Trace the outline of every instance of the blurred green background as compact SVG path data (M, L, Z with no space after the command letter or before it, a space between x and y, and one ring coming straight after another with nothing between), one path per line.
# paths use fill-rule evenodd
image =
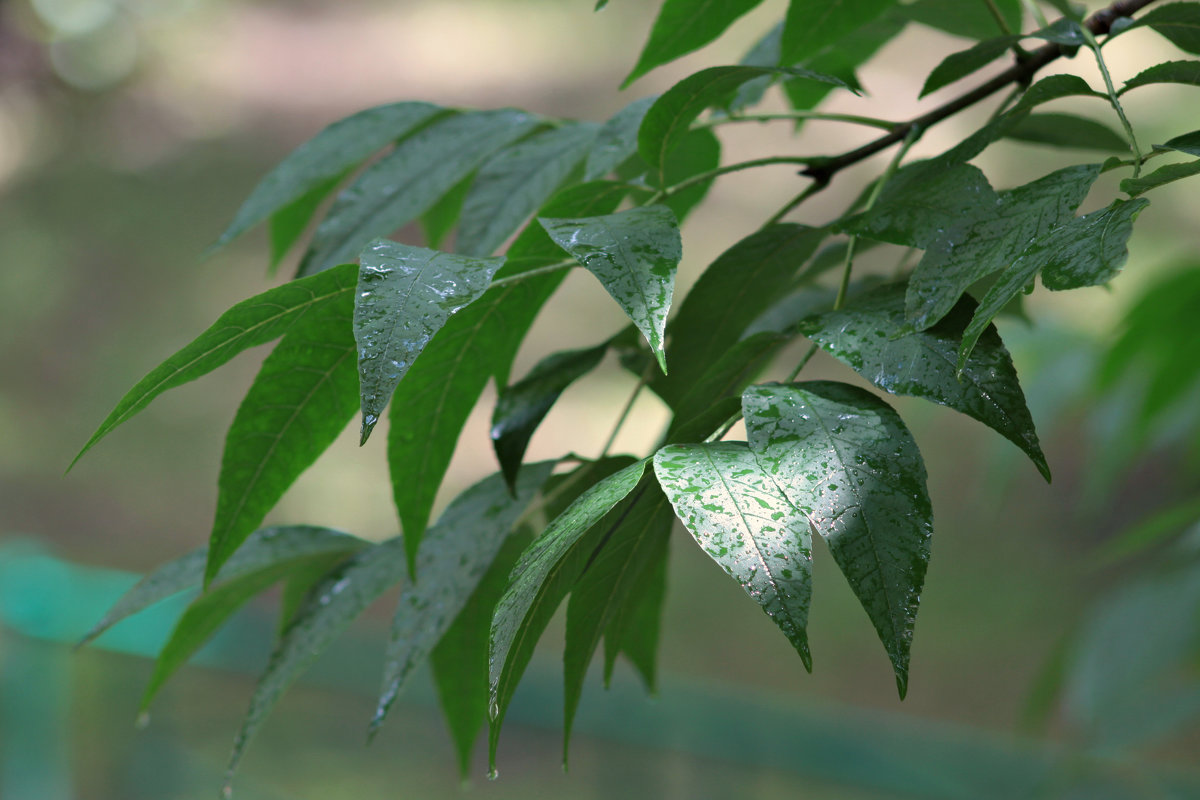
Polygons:
M657 5L616 0L597 15L588 0L0 0L0 660L0 796L7 800L211 798L270 640L273 597L255 605L160 694L148 727L133 724L150 659L179 604L128 622L87 651L68 648L137 574L204 543L210 526L223 433L258 365L245 356L207 379L163 396L63 477L64 468L123 391L233 303L268 286L265 236L257 232L205 261L199 258L264 171L328 122L367 106L407 98L474 107L518 106L551 115L598 119L704 65L733 62L782 14L786 2L767 1L714 46L649 75L623 95L616 89L644 40ZM647 702L624 666L608 696L594 679L584 696L567 775L560 770L560 627L552 627L510 714L500 746L500 781L486 782L482 762L464 787L426 680L409 690L374 745L364 746L390 608L376 607L283 703L249 752L236 791L244 798L477 797L1198 797L1200 560L1196 415L1200 295L1194 293L1106 387L1095 376L1143 290L1200 270L1196 183L1183 181L1155 193L1131 243L1131 262L1110 288L1027 298L1032 322L1002 320L1056 479L1048 487L1009 443L956 413L896 398L926 457L938 528L914 646L909 698L899 703L886 656L824 551L817 554L812 676L766 617L679 531L673 546L659 698ZM396 533L383 449L345 436L289 493L268 521L324 524L377 540ZM723 177L686 227L682 285L798 190L795 175L782 167ZM834 109L904 119L954 96L954 86L917 103L920 80L946 54L969 44L915 24L860 74L869 96L835 98ZM530 457L598 451L635 380L611 363L567 392L533 442ZM514 371L518 375L549 350L596 342L621 326L621 313L588 275L573 275L536 325ZM786 152L836 152L871 136L857 129L812 126L794 144L782 127L723 132L726 162L777 149ZM1000 188L1097 155L1002 143L978 162ZM1188 131L1180 87L1149 87L1127 97L1130 114L1146 144ZM495 468L486 433L491 390L465 430L442 500ZM1126 78L1160 57L1164 42L1147 34L1117 41L1107 52L1113 71ZM868 161L838 181L803 221L833 218L882 165ZM617 448L645 449L666 417L658 402L644 394ZM978 124L986 108L933 129L914 153L936 153ZM1165 408L1147 416L1143 399L1159 373L1178 376ZM819 356L812 375L854 381L847 370ZM1102 83L1084 57L1060 66ZM1112 197L1115 181L1105 181L1084 211Z

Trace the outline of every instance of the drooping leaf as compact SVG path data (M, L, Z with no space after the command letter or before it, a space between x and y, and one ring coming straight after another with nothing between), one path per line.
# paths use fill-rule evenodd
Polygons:
M1200 174L1200 158L1189 161L1165 165L1146 175L1136 178L1129 178L1121 181L1120 188L1132 197L1138 196L1150 190L1174 181Z
M486 291L494 274L505 263L503 258L478 258L454 255L380 239L370 244L362 253L357 296L354 305L353 334L357 343L362 415L361 440L364 444L395 389L420 354L451 316L470 304Z
M928 249L910 277L907 304L910 323L917 329L925 329L942 318L972 284L1007 266L1034 240L1072 218L1075 210L1086 197L1100 170L1099 165L1079 165L1059 170L1023 186L993 194L991 201L981 192L982 203L965 209L957 220L946 219L944 231L924 243Z
M473 184L476 173L472 173L460 181L421 216L420 223L427 247L431 249L442 249L441 244L457 223L468 192Z
M295 617L296 613L306 600L312 589L347 556L343 553L330 554L306 559L297 565L285 576L280 596L280 604L277 633L281 636Z
M72 465L108 433L143 409L162 392L193 380L225 364L241 351L275 340L306 315L353 293L356 268L352 265L345 265L326 274L299 280L274 288L234 305L202 334L149 373L124 396L73 460Z
M661 176L651 176L651 182L661 188L668 188L700 174L714 170L720 166L721 152L720 139L709 129L695 129L682 136L677 145L667 154ZM682 223L693 208L702 201L715 181L715 176L674 191L661 200L662 205L670 209L678 222Z
M959 369L963 368L977 341L996 314L1014 297L1026 289L1040 272L1044 286L1053 290L1076 288L1104 283L1113 277L1123 265L1128 255L1126 244L1131 233L1133 220L1149 202L1143 198L1125 201L1119 200L1104 209L1062 223L1035 239L1005 271L982 299L974 316L964 332L958 359Z
M979 40L986 40L1003 33L994 17L984 2L962 2L958 0L916 0L916 2L900 7L900 13L911 20L954 35ZM1019 33L1021 28L1022 12L1020 0L992 0L1001 14L1010 32Z
M300 525L270 527L258 530L248 537L241 548L224 564L217 576L218 581L231 581L283 562L294 563L313 556L350 553L366 546L366 542L348 534L326 528ZM122 620L174 594L199 587L203 581L207 554L207 548L200 548L155 569L124 594L105 615L75 646L83 646Z
M1012 47L1021 37L1013 35L986 39L966 50L950 54L938 64L926 79L919 96L922 97L959 80L993 62Z
M494 153L532 132L539 124L535 117L515 109L457 114L435 122L402 142L390 153L369 167L336 199L324 221L319 225L299 270L301 275L311 274L356 257L367 244L420 217Z
M598 126L591 123L568 123L561 127L542 132L499 152L481 167L463 205L456 242L456 252L476 256L488 255L498 247L533 213L539 209L586 156L597 133Z
M687 389L673 407L675 418L668 432L668 439L675 440L683 426L700 415L717 401L728 396L736 396L756 378L767 359L787 341L789 337L771 332L763 332L737 341L721 354Z
M811 672L812 661L806 631L811 592L811 542L809 517L786 494L779 474L761 466L746 442L717 442L665 446L654 457L655 473L676 514L706 554L718 563L751 596L783 631ZM789 474L788 479L794 483L799 476Z
M533 644L544 629L562 599L583 571L603 532L594 525L637 487L649 461L647 457L593 484L552 521L549 526L522 555L510 578L510 584L498 604L492 621L490 650L489 759L493 768L499 730L512 695L532 653Z
M1119 93L1122 94L1134 88L1151 84L1172 83L1200 86L1200 61L1171 61L1157 64L1148 68L1127 81Z
M835 77L796 67L792 68L737 66L718 66L699 71L677 83L655 101L644 116L638 135L638 149L644 160L654 169L661 170L667 154L688 130L690 125L707 108L732 101L733 93L744 83L762 75L776 74L787 77L803 78L836 86L845 86L845 82Z
M1175 150L1195 156L1200 157L1200 131L1195 131L1171 139L1162 145L1156 147Z
M628 87L633 81L655 68L700 48L719 37L734 21L760 4L760 0L665 0L637 63L622 84L622 88Z
M421 102L402 102L367 109L330 125L294 151L269 173L252 192L213 247L222 246L253 226L300 199L335 176L340 176L375 152L426 123L443 111L439 106Z
M1031 114L1011 127L1006 134L1009 139L1065 148L1123 152L1129 150L1129 143L1118 133L1106 125L1095 120L1070 114L1055 113Z
M596 276L646 338L664 374L666 370L664 343L666 319L672 300L676 267L682 257L682 245L676 220L669 208L657 205L636 208L614 214L581 218L539 217L539 221L555 242Z
M905 312L905 286L893 283L858 296L845 309L818 314L799 323L798 330L878 387L890 393L920 397L955 409L984 423L1017 445L1027 454L1048 481L1050 474L1010 356L994 327L988 327L959 376L956 369L956 355L962 335L976 308L976 303L965 295L937 325L919 333L908 327Z
M333 176L317 184L303 195L270 216L268 223L270 249L269 264L270 271L274 271L287 253L303 234L321 204L345 177L347 173L342 173Z
M353 296L349 293L297 321L268 356L242 402L226 437L219 478L216 511L210 538L205 580L210 583L222 565L257 527L295 480L329 447L352 418L356 407L355 345L351 325Z
M459 313L452 316L405 376L392 397L388 438L388 460L394 499L406 539L416 548L463 425L491 376L502 386L508 383L508 371L524 336L542 306L562 281L564 272L535 276L490 291ZM628 187L610 182L595 182L565 189L545 206L543 213L564 216L610 213L628 193ZM508 260L498 277L510 276L561 260L562 252L539 225L530 223L508 250Z
M884 402L864 390L849 385L822 381L787 385L761 385L748 388L742 398L750 448L760 466L825 539L834 558L873 623L893 665L901 698L906 694L910 648L919 598L930 554L932 511L926 488L925 470L918 448L897 414Z
M521 381L501 391L493 412L490 433L498 460L505 478L512 487L532 435L563 391L574 381L592 371L601 361L608 348L607 343L591 348L562 351L543 358Z
M633 101L600 126L592 145L586 163L584 178L587 182L606 176L637 153L637 142L638 130L647 111L657 99L656 94Z
M610 683L618 655L624 653L641 677L647 691L653 695L657 690L658 648L666 590L669 540L667 535L660 554L656 555L654 561L643 570L641 577L615 611L604 634L604 681L606 688ZM668 506L665 525L673 526L675 519L673 511Z
M895 0L791 0L786 16L781 45L781 63L794 64L811 57L824 47L835 44L841 39L869 23L897 4Z
M386 656L381 692L371 727L372 732L379 727L411 671L421 663L462 609L491 565L514 524L549 476L555 462L543 462L522 467L511 492L503 476L496 474L476 484L455 499L423 539L418 553L417 580L405 586L401 593L393 620Z
M1136 19L1136 26L1149 26L1184 51L1200 55L1200 4L1193 2L1177 2L1156 6Z

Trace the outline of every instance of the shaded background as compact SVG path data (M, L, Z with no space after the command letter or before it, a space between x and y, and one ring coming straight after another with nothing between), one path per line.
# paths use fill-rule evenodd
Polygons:
M588 0L356 0L336 3L193 0L5 0L0 7L0 610L0 794L7 799L214 797L226 754L271 640L271 599L254 605L204 656L212 666L184 669L159 696L150 726L136 730L132 719L152 662L140 657L171 622L168 608L99 648L72 654L60 643L88 627L135 574L202 544L209 531L223 434L263 354L244 356L209 378L163 396L63 477L67 463L124 391L234 302L268 287L265 237L258 231L205 261L199 258L264 171L330 121L368 106L407 98L472 107L517 106L541 113L598 120L702 66L735 61L781 14L786 2L766 2L711 48L654 72L622 95L616 89L644 40L657 5L615 0L599 15ZM1110 288L1027 298L1033 324L1003 319L1056 480L1048 487L1008 442L954 412L895 398L926 456L938 528L914 646L909 699L898 702L888 662L867 621L824 552L817 553L812 676L766 617L681 532L675 537L662 647L662 697L647 703L623 665L611 697L589 682L566 776L560 769L560 627L553 626L510 715L500 749L501 781L485 781L481 762L464 790L429 689L418 681L371 748L363 746L389 607L376 607L283 703L249 752L238 786L238 797L848 797L1011 797L1048 784L1050 796L1174 797L1161 778L1194 765L1198 728L1196 546L1177 534L1197 520L1196 436L1195 326L1179 326L1162 359L1100 391L1094 377L1133 302L1147 286L1198 269L1195 181L1156 190L1132 240L1130 264ZM288 494L268 521L320 523L379 540L396 533L382 445L359 449L349 433ZM724 176L685 227L681 286L799 189L786 167ZM916 103L920 80L946 54L969 44L915 24L860 73L868 97L835 97L829 108L902 120L953 96L955 86ZM566 393L534 440L530 457L598 451L635 380L609 363ZM553 349L593 343L621 327L622 314L587 274L573 274L536 324L513 374ZM785 125L722 130L726 163L774 151L837 152L872 136L856 127L811 125L794 141ZM978 161L1000 189L1099 155L999 144ZM1187 87L1142 88L1126 101L1143 143L1160 142L1195 125L1180 118ZM496 468L485 430L494 394L489 389L464 433L442 500ZM836 216L883 164L877 159L850 171L800 217L815 224ZM1163 56L1166 41L1141 31L1105 50L1115 74L1126 78ZM1163 415L1137 427L1139 401L1161 360L1186 384ZM644 395L617 448L646 449L667 414ZM913 152L935 153L979 124L988 108L933 129ZM1123 531L1157 518L1165 546L1119 550ZM848 370L819 356L811 375L852 381ZM1056 66L1103 85L1084 57ZM1045 712L1035 740L1020 732L1030 706ZM1104 179L1083 210L1108 203L1116 181ZM1047 704L1056 652L1065 690ZM1087 111L1114 123L1099 103Z

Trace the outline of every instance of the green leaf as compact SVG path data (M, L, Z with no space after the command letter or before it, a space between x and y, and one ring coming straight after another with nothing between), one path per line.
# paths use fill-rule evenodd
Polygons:
M762 0L665 0L635 67L622 83L622 88L626 88L635 80L656 67L696 50L718 38L734 21L760 4Z
M375 152L426 123L444 110L440 107L422 102L402 102L367 109L330 125L290 154L262 180L237 212L234 219L213 246L222 246L250 228L304 197L336 176L341 176Z
M393 392L419 355L451 316L470 304L486 291L494 274L504 262L503 258L477 258L454 255L380 239L370 244L362 253L357 296L354 306L353 334L359 348L358 357L362 413L361 443L365 443Z
M507 385L508 371L521 342L543 304L563 280L565 272L541 275L495 288L450 319L411 368L392 396L388 437L388 460L395 503L407 541L418 542L463 426L489 378L494 376L498 385ZM549 202L542 212L554 215L609 214L628 193L628 187L611 182L594 182L566 189ZM499 276L508 276L561 260L561 251L538 224L529 224L508 250L508 259Z
M647 111L657 99L657 94L639 99L630 103L601 125L592 144L586 163L584 178L587 182L606 176L637 153L637 140L638 130Z
M442 249L441 245L447 236L457 223L468 192L473 184L476 173L472 173L458 183L421 216L420 223L428 247L432 249Z
M840 78L851 88L858 91L858 84L855 71L869 60L886 44L893 39L906 27L907 21L894 8L835 42L827 43L812 56L803 60L799 65L818 72ZM832 89L831 85L805 80L785 80L783 87L789 103L795 110L808 110L816 107Z
M657 690L657 655L666 589L669 541L668 536L660 553L650 565L645 568L639 581L616 609L604 635L604 682L606 687L610 684L617 657L620 653L624 653L641 677L648 693L654 694ZM675 516L668 505L667 524L674 525Z
M1150 190L1174 181L1200 174L1200 159L1195 159L1190 161L1166 165L1159 168L1153 172L1137 178L1123 179L1119 187L1133 198Z
M1086 197L1101 170L1098 165L1079 165L1059 170L1025 185L997 193L979 193L983 203L969 208L955 221L947 219L945 232L924 243L928 249L910 277L908 292L908 314L911 325L923 330L943 318L972 284L1010 265L1029 243L1072 218L1075 210Z
M282 636L290 623L294 620L296 613L306 600L313 588L345 558L346 554L340 553L332 556L327 555L304 560L285 576L281 593L278 623L278 635Z
M749 66L717 66L700 71L675 84L654 103L646 113L638 133L638 149L644 160L654 169L661 171L667 154L677 143L703 111L711 106L731 102L733 93L744 83L760 76L773 74L803 78L836 86L846 87L845 82L835 77L800 68L755 67Z
M743 442L717 442L665 446L654 457L655 474L678 516L706 554L719 564L754 599L781 629L801 656L806 669L811 671L812 661L806 632L811 592L811 542L809 517L791 501L774 475L760 465L754 452Z
M825 538L835 560L872 621L892 663L901 697L906 693L910 649L916 613L930 553L932 511L927 492L924 465L915 442L897 414L885 402L860 388L824 381L785 385L761 385L748 388L742 398L750 448L761 468L782 488L791 504L805 514L815 530Z
M927 78L919 96L922 97L973 73L994 61L1010 49L1021 38L1018 36L1003 36L982 41L966 50L954 53L943 59ZM963 5L960 1L956 0L956 4Z
M539 217L539 221L555 242L596 276L646 338L664 374L666 370L664 343L666 319L672 300L676 267L682 257L682 245L677 223L671 209L657 205L636 208L610 215L579 218Z
M737 341L718 357L687 390L674 406L675 416L667 436L673 440L681 434L682 426L689 423L720 399L737 394L756 378L768 358L778 350L790 337L770 332L763 332Z
M1140 198L1126 201L1119 200L1105 208L1063 223L1035 239L1005 271L982 299L978 309L964 333L958 359L959 369L963 368L977 341L990 322L1013 298L1026 289L1041 272L1044 286L1053 290L1076 288L1107 282L1117 273L1128 257L1126 246L1134 219L1149 202Z
M651 183L661 188L668 188L701 173L712 171L720 166L721 150L720 139L709 129L693 129L683 136L667 156L663 167L660 185L657 176L651 176ZM670 209L678 221L682 222L691 210L702 201L715 181L715 176L670 193L659 202Z
M492 622L490 651L489 760L493 769L500 727L518 681L528 663L534 645L562 599L585 569L588 559L599 544L603 529L593 527L637 486L649 461L647 457L593 484L552 521L547 528L522 555L510 578L510 584L497 606Z
M869 23L897 4L895 0L791 0L786 16L781 45L781 63L790 64L797 63L814 55L824 47L833 44Z
M882 390L894 394L914 396L953 408L991 427L1024 451L1048 481L1050 474L1010 356L994 327L988 327L959 377L956 373L956 355L963 332L975 312L976 303L965 295L938 324L922 332L911 331L905 317L905 285L893 283L859 296L845 309L816 315L799 323L799 331Z
M1092 119L1061 113L1031 114L1007 130L1006 137L1015 140L1064 148L1124 152L1129 150L1129 143L1118 133L1104 124Z
M105 435L143 409L162 392L196 379L226 363L242 351L271 341L279 337L304 316L353 293L356 270L353 265L345 265L323 275L297 280L272 289L234 305L201 335L149 373L125 395L92 436L72 462L72 466Z
M1152 66L1127 81L1119 94L1123 94L1131 89L1150 84L1173 83L1200 86L1200 61L1192 61L1169 61Z
M1184 51L1194 54L1200 54L1200 4L1192 2L1178 2L1154 7L1135 21L1137 26L1149 26Z
M1155 146L1157 148L1172 149L1195 156L1200 157L1200 131L1196 131L1170 139L1162 145Z
M918 0L912 4L900 7L900 13L911 20L954 35L973 39L986 40L1003 32L983 1L963 2L959 0ZM993 0L1011 32L1020 32L1022 20L1021 0Z
M782 20L766 33L739 61L739 65L759 67L772 67L780 65L780 53L783 25ZM760 102L776 77L772 74L768 74L753 79L743 84L738 88L725 108L727 112L731 113L743 110Z
M599 127L591 123L568 123L561 127L542 132L499 152L482 166L464 203L456 243L456 252L480 257L492 253L533 213L539 209L587 155Z
M218 568L233 554L297 478L329 447L353 416L356 404L355 345L351 329L353 297L345 293L339 300L296 322L267 358L243 400L227 434L218 483L217 505L210 540L205 583L215 578Z
M270 216L268 221L270 249L270 271L274 271L287 253L305 231L320 205L346 176L349 172L344 172L319 183L299 198Z
M345 554L367 546L367 542L345 533L326 528L302 525L269 527L253 532L241 547L222 567L217 576L217 581L230 581L284 562L295 563L312 556ZM170 596L202 585L208 549L200 548L155 569L124 594L95 626L77 643L77 647L85 645L119 622Z
M522 468L511 492L503 476L495 474L474 485L456 498L424 537L418 555L417 572L419 579L402 589L392 623L381 690L371 727L372 734L382 722L408 676L422 661L459 614L492 564L514 524L549 476L555 462L542 462Z
M627 499L611 511L601 524L605 540L572 590L567 612L564 657L564 730L563 759L566 764L571 729L589 665L602 637L625 603L641 585L648 571L664 559L674 517L671 507L662 493L647 484L643 491ZM653 481L647 476L642 482L649 484Z
M792 279L828 234L826 230L795 224L776 224L752 234L725 251L706 269L684 299L669 327L672 373L669 379L658 378L652 381L652 388L673 408L732 343L736 341L751 322L790 287Z
M387 235L424 214L494 153L532 132L540 122L531 115L513 109L458 114L435 122L402 142L390 153L367 168L336 200L314 234L312 242L300 266L300 275L310 274L354 258L371 240Z
M1039 30L1029 34L1030 37L1037 38L1069 47L1081 47L1088 43L1081 21L1068 17L1064 17Z
M531 437L563 391L576 380L590 372L599 364L609 346L604 343L596 347L558 352L544 358L519 382L503 390L498 398L492 417L490 433L496 454L505 478L512 487Z

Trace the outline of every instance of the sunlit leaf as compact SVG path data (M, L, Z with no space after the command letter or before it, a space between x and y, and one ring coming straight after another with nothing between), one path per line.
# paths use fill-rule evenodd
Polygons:
M737 19L760 4L762 0L665 0L636 65L622 84L622 89L654 68L700 48L717 38Z
M1120 188L1132 197L1135 197L1160 186L1185 178L1200 174L1200 158L1189 161L1165 165L1148 174L1135 178L1129 178L1121 181Z
M896 4L896 0L791 0L786 16L781 45L781 63L793 64L815 55L820 49L837 41L874 20Z
M1134 88L1146 85L1168 83L1182 84L1200 86L1200 61L1192 61L1172 61L1153 65L1127 81L1120 93L1122 94Z

